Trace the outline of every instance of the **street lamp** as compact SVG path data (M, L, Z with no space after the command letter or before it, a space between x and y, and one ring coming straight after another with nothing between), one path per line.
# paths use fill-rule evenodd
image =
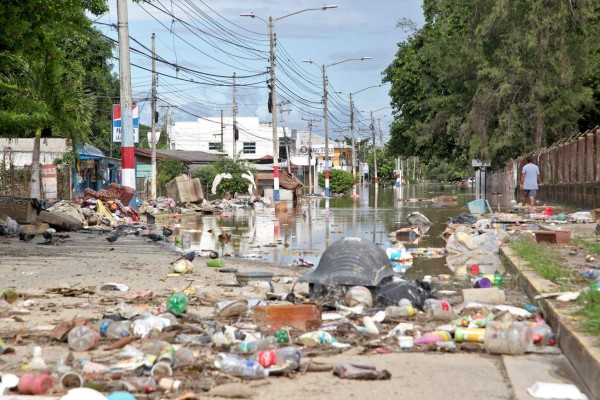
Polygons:
M269 33L270 49L270 73L271 77L270 88L271 109L273 138L273 162L274 184L274 201L279 201L279 191L278 148L277 119L277 114L275 108L277 103L276 100L276 86L275 63L274 46L275 48L274 31L274 22L306 11L323 11L328 9L337 8L337 5L325 5L318 8L309 8L300 10L280 17L274 18L271 16L266 20L257 16L253 13L244 13L239 16L246 17L257 18L267 24Z
M327 83L327 77L326 72L327 68L332 66L351 61L360 61L372 59L372 57L362 57L358 58L352 58L329 64L323 64L321 67L322 72L323 88L324 119L325 143L325 196L330 198L329 175L329 151L328 132L328 128ZM302 60L302 62L310 63L318 66L313 60L309 59L310 60Z

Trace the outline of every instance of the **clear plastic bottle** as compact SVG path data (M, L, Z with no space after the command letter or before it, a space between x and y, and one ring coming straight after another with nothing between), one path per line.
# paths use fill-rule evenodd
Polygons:
M217 368L226 373L248 379L259 379L268 376L268 371L261 365L257 362L245 359L238 355L229 353L218 353L214 363Z
M524 353L532 343L532 333L529 327L518 322L504 321L492 321L485 327L484 346L489 353L500 354L511 354L515 355Z
M272 349L277 347L277 340L273 337L266 337L268 338L259 339L252 341L245 341L236 346L235 350L238 352L248 354L252 354L262 350Z
M534 344L540 346L547 346L555 344L555 338L553 333L552 328L545 323L540 323L542 324L534 325L529 327L531 331L532 335L532 339Z
M177 292L170 296L166 303L166 306L169 311L175 314L180 314L185 312L187 308L189 300L187 295L183 292Z
M404 305L400 306L390 306L386 307L385 312L385 316L389 318L409 317L415 315L416 311L411 305Z
M295 369L299 368L301 359L301 352L297 347L293 346L282 347L284 348L259 351L252 359L264 367L267 368L274 366L286 367L291 369Z
M106 332L108 328L109 325L114 321L110 319L102 319L95 324L96 331L99 333L100 337L105 337L107 336Z
M439 342L448 341L452 339L450 334L445 331L434 331L425 334L419 338L414 340L414 344L420 345L435 344Z
M129 328L131 324L130 321L125 320L123 321L115 321L110 324L106 329L106 336L113 339L119 339L130 336Z
M450 321L457 318L457 316L452 310L450 304L446 301L435 299L426 299L424 302L423 309L426 313L427 319L429 320L446 321Z
M193 351L188 348L184 347L181 347L177 349L175 353L175 357L174 366L178 366L182 365L183 366L192 364L194 362L195 358Z
M86 326L78 326L73 328L69 331L68 338L68 342L69 346L72 350L79 351L86 351L94 347L98 344L99 340L99 334L92 329Z

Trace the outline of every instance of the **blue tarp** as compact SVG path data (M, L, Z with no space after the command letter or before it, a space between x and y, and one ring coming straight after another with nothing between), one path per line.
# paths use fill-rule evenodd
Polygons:
M77 147L77 151L80 157L80 159L84 160L91 159L101 159L106 158L106 156L102 151L97 148L93 146L88 144L85 144L82 146Z

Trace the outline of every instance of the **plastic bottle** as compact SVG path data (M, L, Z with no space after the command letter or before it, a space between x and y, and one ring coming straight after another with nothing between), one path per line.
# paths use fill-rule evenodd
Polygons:
M154 377L130 377L122 380L125 387L128 391L143 393L151 393L157 391L157 386L156 381Z
M416 311L411 305L404 305L402 306L390 306L386 307L385 312L386 317L390 318L394 318L407 317L415 315Z
M184 347L181 347L177 349L175 353L175 357L174 366L178 366L183 365L183 366L192 364L194 361L195 357L193 351L188 348Z
M489 353L500 354L524 354L527 349L532 343L532 333L530 328L518 322L492 321L485 328L484 344L486 349Z
M98 344L100 336L97 332L90 328L86 326L78 326L73 328L69 331L68 338L68 342L69 346L72 350L79 351L86 351L94 347Z
M480 342L480 343L484 342L485 332L485 328L456 328L454 336L456 342Z
M265 368L268 368L272 366L277 366L286 367L291 369L295 369L299 368L301 359L301 352L297 347L291 346L283 347L283 348L259 351L252 359L257 362Z
M236 352L251 354L255 353L262 350L272 349L277 347L277 340L273 337L267 337L267 338L255 340L256 341L245 341L236 346Z
M31 360L29 364L30 369L33 370L47 370L48 368L42 356L42 350L40 346L35 346L33 350L33 355Z
M55 381L53 377L47 374L41 374L37 375L29 373L26 373L20 377L18 384L18 390L20 394L33 395L39 395L44 394L52 390L55 385Z
M447 341L451 340L451 336L448 332L444 331L434 331L425 334L419 338L414 339L414 344L420 345L433 344L438 342Z
M113 320L109 319L102 319L95 324L96 331L99 333L100 337L105 337L107 336L106 332L108 328L108 326L114 322Z
M119 339L130 336L129 327L130 329L131 322L126 320L124 321L115 321L110 324L106 329L106 336L113 339Z
M426 316L428 320L445 321L451 321L457 318L457 316L454 312L437 308L431 308L426 311Z
M555 345L555 339L554 334L551 327L544 323L540 323L542 324L534 325L529 327L531 331L533 343L536 345L542 346Z
M372 318L368 316L364 316L363 319L364 329L360 331L363 333L369 334L375 336L379 335L380 332Z
M187 295L183 292L177 292L170 296L166 303L166 306L169 311L175 314L180 314L186 311L188 304L189 300Z
M423 310L426 312L431 309L438 309L446 311L452 311L450 304L446 301L435 299L430 298L425 300L423 306Z
M268 376L268 371L261 365L257 362L245 359L238 355L229 353L218 353L214 361L215 366L222 371L231 375L242 377L248 379L259 379Z

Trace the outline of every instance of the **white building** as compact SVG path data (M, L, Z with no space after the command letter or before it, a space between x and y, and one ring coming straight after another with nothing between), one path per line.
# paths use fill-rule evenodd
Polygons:
M0 162L8 166L11 164L16 167L24 167L32 164L34 142L34 138L0 138ZM71 149L64 138L41 138L40 143L40 164L52 164L58 158Z

